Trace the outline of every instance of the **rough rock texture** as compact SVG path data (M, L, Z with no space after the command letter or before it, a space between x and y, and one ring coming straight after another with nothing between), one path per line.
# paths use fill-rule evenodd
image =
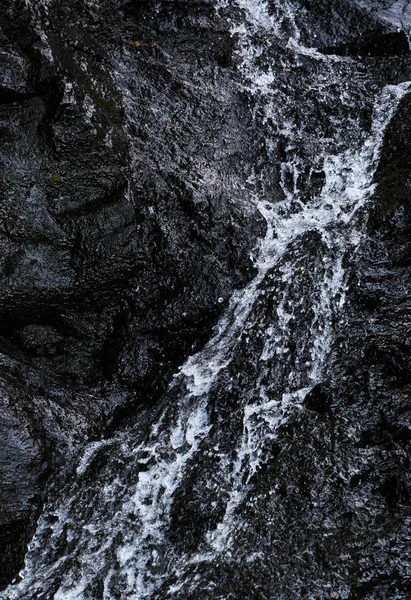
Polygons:
M211 2L52 2L1 0L1 72L0 93L1 146L0 167L0 379L1 383L0 468L0 585L7 583L19 567L50 469L61 468L78 445L103 434L106 425L123 419L139 405L154 400L178 365L208 334L234 288L243 285L253 271L249 252L263 228L261 218L249 209L244 181L260 138L248 129L250 114L235 86L231 60L232 43L224 19L216 19Z
M411 234L411 96L406 94L385 136L368 217L363 209L363 240L354 253L348 245L343 257L349 284L341 319L332 323L333 339L325 377L305 397L302 405L281 406L283 391L308 389L313 337L321 338L321 291L317 281L328 282L326 258L333 256L326 237L312 226L292 239L279 264L266 269L241 332L236 331L229 358L212 382L207 398L208 435L201 437L203 412L193 424L187 415L198 398L187 393L191 381L181 378L163 395L169 380L186 356L201 348L233 290L244 286L254 273L250 252L265 226L249 202L250 175L264 174L260 194L274 205L292 191L300 202L295 215L320 194L326 183L325 167L317 164L318 139L331 139L329 153L342 153L350 143L350 132L369 134L373 103L384 85L411 80L411 62L404 34L385 21L392 11L406 12L405 2L298 1L295 21L280 21L287 35L269 47L256 30L251 37L262 81L275 66L277 100L297 131L287 127L271 146L262 139L278 133L262 97L252 119L253 94L241 90L227 19L235 12L215 13L213 1L54 1L26 3L2 0L2 130L0 323L1 327L0 586L9 582L18 570L52 469L55 481L31 558L26 582L8 597L46 600L82 585L81 598L123 598L133 574L143 563L147 596L153 600L252 600L407 600L411 595L411 481L410 477L411 405ZM301 43L343 61L325 64L287 43L296 21L300 28ZM121 432L105 445L92 448L75 471L68 463L81 445L117 429ZM267 332L282 324L288 346L266 345ZM175 490L167 477L175 465L183 466ZM155 475L139 495L135 490L146 474ZM228 501L242 497L226 519ZM279 3L272 0L268 6L277 19ZM141 538L140 515L149 523ZM217 535L229 522L229 536ZM284 167L281 191L278 163ZM352 81L358 86L344 96Z

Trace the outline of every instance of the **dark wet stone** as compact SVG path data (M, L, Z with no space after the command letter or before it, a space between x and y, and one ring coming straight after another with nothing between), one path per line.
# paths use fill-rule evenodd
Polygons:
M161 395L177 366L206 340L233 290L244 285L254 272L249 252L264 227L261 217L250 208L246 192L237 185L248 177L260 136L251 129L249 108L237 90L228 23L215 15L214 2L124 2L93 4L73 0L43 4L1 1L0 114L2 153L0 160L0 377L4 378L5 394L13 394L17 414L12 427L1 426L0 443L3 449L1 496L0 585L7 583L19 569L50 471L61 469L87 440L98 438L127 421L141 405L153 402ZM125 105L127 94L138 99L130 114ZM10 473L21 472L20 480L7 484ZM125 77L115 80L119 65L123 65ZM218 99L222 91L229 98L227 106ZM223 172L225 185L213 184Z
M325 414L330 410L332 401L332 397L329 391L321 384L317 384L306 396L304 400L304 404L307 409L311 410L320 414Z
M410 49L407 37L404 31L399 32L385 33L370 33L354 41L332 47L319 48L325 54L343 56L376 57L401 56L409 53Z
M71 507L74 526L92 516L95 499L117 468L129 488L148 467L142 460L127 471L128 451L108 445L97 451L86 473L72 480L70 462L87 441L109 435L137 419L132 439L143 437L162 409L176 405L178 389L158 402L177 367L205 342L234 289L244 286L255 272L249 253L264 230L262 219L250 209L243 181L272 157L264 146L264 129L252 122L249 100L237 90L238 76L228 24L210 1L85 3L78 1L50 2L49 20L35 2L2 1L0 107L2 146L0 182L0 376L2 389L0 415L0 585L6 585L18 572L49 480L49 496L77 493L78 502ZM411 357L410 141L410 97L406 96L386 135L365 240L350 263L346 308L332 349L332 376L308 393L302 409L294 410L262 448L261 465L244 484L247 495L235 514L242 527L233 532L235 552L213 562L189 563L185 568L186 584L170 595L178 576L172 573L154 598L194 598L329 598L332 590L351 600L406 599L410 594L409 564ZM217 448L211 458L205 449L174 495L167 538L175 552L201 552L206 534L223 518L228 495L218 451L234 458L244 426L242 407L259 407L256 380L265 390L268 402L280 402L284 388L297 373L295 388L307 386L311 313L297 311L289 318L290 342L282 357L284 369L275 355L263 362L264 333L277 318L280 298L298 299L317 293L310 274L323 268L324 248L316 232L300 235L287 251L302 271L285 284L279 267L273 267L259 286L260 294L249 317L249 329L238 336L232 360L211 392L209 446ZM302 42L344 55L387 58L377 79L386 83L410 77L403 36L373 29L378 19L352 2L301 1ZM76 537L67 533L68 525L50 542L50 534L60 517L51 510L43 534L52 561L66 554L68 568L78 561ZM326 179L320 166L314 165L295 182L305 201L320 193ZM46 591L28 590L29 597L47 600L59 589L58 575ZM269 195L280 199L276 161L271 161ZM125 584L123 572L109 582L111 596L121 598ZM106 593L98 576L84 592L97 600ZM354 114L368 129L372 117L362 105ZM302 105L307 112L307 123L319 107ZM297 342L302 343L302 363L298 364ZM124 98L136 99L130 114ZM136 515L124 516L131 529ZM290 150L279 145L278 157ZM123 67L123 79L113 76Z

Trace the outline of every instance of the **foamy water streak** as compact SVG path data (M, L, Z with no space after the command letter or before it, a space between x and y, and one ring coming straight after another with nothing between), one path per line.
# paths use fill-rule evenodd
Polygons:
M270 400L265 396L264 389L259 389L262 403L244 407L243 436L231 474L232 487L224 518L215 531L210 534L209 541L215 551L228 552L230 545L230 537L236 527L241 527L234 517L236 510L249 491L247 485L261 463L262 448L275 438L279 428L302 402L312 386L320 381L333 338L332 312L341 308L344 301L345 283L342 262L345 250L350 247L354 250L361 240L361 222L355 222L355 214L366 202L374 190L373 177L377 165L385 130L401 99L410 88L409 82L396 86L389 86L385 88L375 108L372 132L358 153L347 152L340 156L329 156L325 162L326 182L323 192L314 207L306 208L286 219L278 217L273 211L262 211L271 225L270 229L277 232L277 239L267 238L262 248L260 268L264 270L271 266L273 260L280 261L285 250L293 240L304 232L311 229L319 230L330 253L328 259L330 263L318 283L321 291L320 300L315 308L316 318L313 323L311 334L313 339L312 358L308 379L311 386L282 394L281 400ZM265 347L262 359L267 360L272 357L287 328L288 318L284 322L283 332L274 330L270 331L269 350ZM285 271L285 277L291 276L293 264L289 264ZM353 226L348 232L345 226L353 221ZM338 296L338 306L334 307L334 300Z
M113 583L121 573L121 598L137 600L153 597L170 572L183 578L187 564L212 560L218 555L232 553L239 508L249 490L253 476L267 457L266 449L293 413L298 412L308 391L324 377L334 334L333 320L338 319L344 303L345 281L343 258L360 244L366 204L374 189L373 180L385 130L409 84L385 87L375 104L371 131L364 133L357 121L346 117L344 92L351 101L341 76L351 71L348 61L324 56L301 46L292 2L277 2L271 12L263 0L242 1L221 3L243 9L243 20L232 25L237 38L244 88L254 97L257 118L265 125L274 154L279 140L286 140L281 168L281 198L264 195L264 171L247 182L253 187L252 199L266 220L267 232L255 252L257 275L245 289L235 294L212 339L203 350L187 360L173 381L167 406L145 440L137 440L127 431L108 443L95 444L86 449L77 470L78 478L85 477L99 451L110 451L116 474L106 473L94 497L86 498L80 481L79 490L60 505L46 508L27 557L21 583L8 589L3 597L11 599L40 597L44 586L52 585L55 600L87 600L89 583L99 580L104 599L114 598ZM277 291L271 291L275 301L275 317L266 329L260 359L262 373L273 369L285 379L284 389L273 397L260 375L256 385L256 397L242 407L243 427L233 460L231 453L208 447L208 453L219 453L222 474L228 493L225 513L214 531L209 531L200 552L178 554L167 537L175 494L188 476L210 433L209 406L210 392L235 356L241 334L258 324L259 315L255 313L256 303L265 292L266 278L274 271ZM314 96L326 99L329 87L336 89L337 110L329 126L333 135L313 134L300 128L296 103L282 87L288 72L283 71L290 52L296 51L298 61L314 61L320 65L307 81L306 114ZM291 294L297 274L309 277L311 297L303 299L310 309L304 335L298 342L295 352L299 373L295 373L286 361L290 348L292 320L301 308ZM307 198L299 181L308 168L322 173L323 183L320 190ZM309 233L315 233L319 251L309 263L304 251L295 250ZM69 551L56 561L48 559L41 545L56 546L65 538ZM278 44L278 64L261 61L273 42ZM91 501L93 506L83 517L79 507ZM52 510L55 520L51 526L46 514ZM168 591L178 591L182 584L176 583ZM354 95L359 93L354 79Z

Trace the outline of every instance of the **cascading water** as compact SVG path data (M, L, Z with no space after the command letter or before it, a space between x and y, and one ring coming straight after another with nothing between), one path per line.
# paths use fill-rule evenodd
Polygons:
M307 394L329 374L335 330L344 319L345 263L359 246L385 129L410 84L406 83L379 88L373 75L352 59L324 55L305 44L298 29L305 12L296 3L279 0L271 5L263 0L220 2L220 10L233 10L232 33L237 36L244 90L253 106L255 121L266 133L265 164L245 183L267 224L266 235L255 252L256 276L245 289L235 294L214 335L203 350L186 360L158 407L139 416L135 425L112 439L93 444L84 453L73 481L66 487L59 502L45 507L18 583L9 587L3 597L66 600L100 599L190 598L202 589L203 597L239 597L218 594L213 576L202 577L209 565L253 560L262 553L251 541L244 557L237 533L247 527L241 508L252 494L255 475L269 458L271 450L284 425L300 410ZM178 514L180 504L188 503L192 521L201 521L192 540L171 532L185 526ZM274 163L281 163L279 181L275 195L268 181ZM127 110L133 112L132 101L128 98Z

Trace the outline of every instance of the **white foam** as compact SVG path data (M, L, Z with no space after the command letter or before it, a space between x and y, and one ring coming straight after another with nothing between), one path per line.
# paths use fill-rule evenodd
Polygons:
M280 42L283 46L317 63L307 90L307 108L315 95L326 100L331 86L343 108L350 100L350 92L338 69L347 69L347 61L333 60L301 46L292 2L274 3L272 10L264 0L234 0L229 4L239 7L245 16L241 24L233 25L233 32L238 36L244 87L253 95L263 122L272 125L272 141L266 145L275 151L276 139L287 138L286 157L282 166L282 199L268 197L260 191L265 187L256 173L248 181L253 201L267 222L267 233L253 253L258 274L245 289L235 293L212 338L203 350L188 359L172 383L173 397L144 441L116 445L118 476L101 484L93 513L78 535L76 550L81 551L81 565L74 571L64 565L67 557L39 569L40 542L34 539L27 560L22 583L8 589L6 598L13 600L34 585L37 575L44 581L59 575L62 584L54 600L84 600L86 586L96 574L104 571L104 599L110 599L110 579L116 568L127 574L122 596L128 600L152 598L172 569L177 578L168 591L177 593L183 588L185 566L212 560L223 553L229 556L237 527L241 525L239 510L258 470L270 457L270 443L277 438L280 429L291 417L299 414L305 395L325 376L334 335L333 320L340 317L345 295L344 254L355 249L361 241L364 219L360 217L374 189L373 179L386 127L410 84L388 86L376 100L372 130L365 136L355 118L347 118L343 110L329 125L332 135L302 133L292 103L278 85L282 70L281 63L266 69L260 66L261 58L271 43ZM174 497L211 430L208 405L210 392L235 355L242 332L255 326L254 304L266 292L260 287L273 267L278 287L272 319L267 326L261 350L260 369L283 369L284 391L270 389L258 378L254 397L242 406L242 428L234 456L218 446L206 449L219 459L220 477L228 494L225 513L198 553L177 555L171 547L167 537ZM306 330L295 351L296 367L286 367L292 338L291 325L296 311L304 309L298 298L290 298L294 279L304 275L308 277L313 291L307 299ZM306 172L307 164L324 173L325 183L317 196L304 199L299 191L298 178ZM319 240L312 266L292 250L308 232L315 232ZM77 502L74 496L59 514L59 520L53 527L51 542L61 534L65 525L70 532L69 507ZM96 453L106 442L88 446L78 466L78 475L84 475ZM125 110L132 122L135 100L125 86ZM217 185L216 172L204 169L204 180L209 185ZM38 538L50 525L45 521L39 523ZM129 475L122 479L121 464ZM127 527L127 519L132 517L134 526ZM362 86L354 82L354 94ZM95 539L104 540L95 549ZM255 553L248 558L252 560L260 557ZM255 43L257 33L263 43Z

